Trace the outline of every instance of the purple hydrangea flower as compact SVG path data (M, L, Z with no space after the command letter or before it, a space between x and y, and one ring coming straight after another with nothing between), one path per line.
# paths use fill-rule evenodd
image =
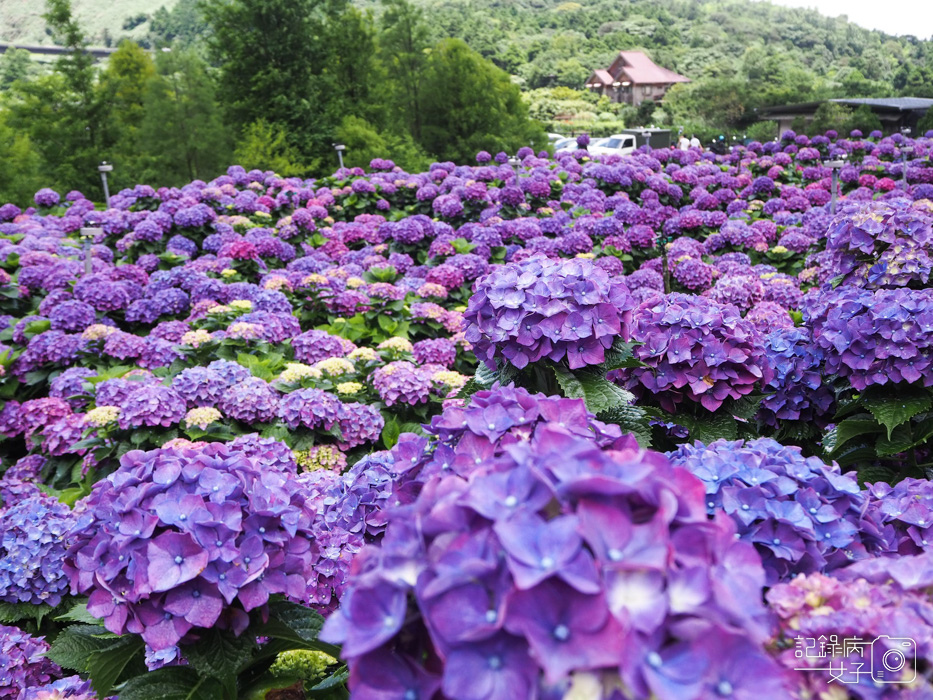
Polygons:
M824 382L822 372L823 352L811 342L810 331L805 328L791 327L774 331L765 336L764 347L774 375L764 388L765 395L759 415L762 421L777 428L782 420L799 420L825 427L834 413L835 396L831 386Z
M441 365L448 368L452 366L456 360L456 345L450 340L446 338L439 338L437 339L429 339L416 342L413 346L412 353L415 362L422 365L428 364Z
M297 361L309 364L313 364L321 360L333 357L344 357L347 353L340 338L323 331L311 330L291 338L291 344Z
M451 410L431 421L437 440L405 439L391 454L398 490L414 477L421 490L389 506L389 523L380 545L367 545L357 556L339 609L328 619L322 638L341 644L350 668L352 692L381 687L412 696L439 683L445 696L501 699L536 696L546 687L567 682L575 673L589 670L615 688L620 682L641 698L664 691L684 698L700 687L704 697L724 682L741 682L730 655L709 654L684 668L677 665L683 651L702 648L709 640L727 638L756 669L754 685L779 695L784 682L783 672L761 647L769 632L764 608L757 603L765 576L753 547L734 538L733 524L723 517L706 524L702 484L683 470L672 467L663 455L640 451L630 438L612 438L612 431L593 433L582 401L539 397L511 389L478 393L479 405ZM380 668L380 678L367 678L362 670Z
M385 423L380 411L374 406L354 402L352 403L342 403L339 409L337 425L341 436L340 445L342 449L349 449L369 443L373 443L379 440Z
M827 275L844 283L870 289L926 286L933 269L933 215L908 201L891 201L848 206L833 220L826 233Z
M813 346L824 354L825 362L823 373L847 378L854 388L861 391L870 385L904 382L921 382L925 386L933 386L933 352L933 290L891 289L872 291L849 286L841 286L835 289L818 293L811 292L804 298L803 323L813 331Z
M279 394L265 381L257 377L251 377L247 371L246 378L239 381L223 391L218 406L219 410L226 416L242 422L250 424L271 422L278 415L279 407Z
M52 329L75 333L81 332L96 321L96 313L94 307L84 302L73 300L59 303L49 314Z
M197 448L127 452L115 474L95 484L87 503L87 510L74 534L65 565L74 593L90 594L88 610L116 634L138 633L155 652L183 643L189 630L219 627L240 634L248 624L248 611L265 606L271 594L284 594L298 601L307 601L306 581L310 579L316 557L310 540L314 508L295 477L294 462L289 468L273 466L260 453L249 457L235 445L213 443Z
M432 388L432 384L429 374L417 366L407 361L394 361L376 369L371 376L372 384L385 404L391 406L400 403L413 406L427 402Z
M184 369L172 379L171 388L187 402L188 407L209 406L216 406L227 390L228 385L223 376L206 367L193 367Z
M16 627L0 625L0 700L18 700L21 691L31 687L44 685L61 676L61 669L55 664L45 657L50 645L41 637L33 637Z
M472 345L478 358L493 369L500 358L520 369L546 358L557 363L566 360L571 369L603 363L605 352L617 338L628 340L634 300L621 280L611 276L588 260L557 260L535 257L516 263L510 263L495 268L478 282L465 314L467 323L466 338Z
M71 510L65 505L45 495L36 495L10 504L0 512L0 600L9 603L27 603L57 606L68 589L68 580L62 569L66 537L75 520Z
M641 343L634 348L635 357L647 366L624 371L625 385L638 394L652 393L666 411L675 412L677 405L686 400L699 403L708 410L715 411L728 399L738 399L771 380L772 372L767 362L761 335L752 325L743 319L735 306L718 304L703 298L674 293L666 296L656 296L640 305L634 313L632 338Z
M297 390L286 395L281 399L277 415L293 430L300 426L313 430L329 431L336 424L342 409L342 403L334 395L318 389L309 388Z
M866 497L853 477L841 474L837 465L828 466L816 457L804 457L799 447L783 446L768 437L746 442L718 440L709 445L684 445L670 455L672 462L687 469L705 483L708 513L724 511L735 521L737 530L742 539L753 544L761 555L770 585L802 573L824 572L850 564L852 560L868 556L868 548L874 546L872 533L877 526L869 522L864 540L862 534Z
M121 411L119 422L120 427L124 429L161 426L166 428L176 425L184 418L186 411L186 402L174 389L157 384L144 384L129 393L120 405Z

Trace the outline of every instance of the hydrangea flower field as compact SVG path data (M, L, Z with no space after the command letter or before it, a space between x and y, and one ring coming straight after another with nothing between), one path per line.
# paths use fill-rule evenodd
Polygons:
M585 147L556 153L477 154L475 166L435 163L427 173L406 173L386 159L315 181L233 167L212 182L121 191L106 206L77 192L38 191L34 202L0 205L0 700L262 700L351 697L362 700L591 700L725 698L929 698L933 696L933 170L933 137L786 134L774 142L737 147L730 153L642 149L630 156L590 156Z

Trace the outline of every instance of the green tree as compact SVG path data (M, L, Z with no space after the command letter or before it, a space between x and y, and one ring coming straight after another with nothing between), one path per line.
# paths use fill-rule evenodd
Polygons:
M145 114L145 99L150 83L156 76L155 65L147 52L134 42L124 39L115 53L111 55L106 69L101 74L98 85L99 98L110 105L111 116L105 130L105 142L110 154L108 159L116 165L113 175L113 180L117 188L128 187L139 181L142 171L141 162L146 156L141 152L140 132Z
M219 95L235 128L240 132L251 124L263 120L284 132L291 148L299 151L306 160L329 149L339 110L338 98L340 87L335 75L327 70L333 56L329 48L328 17L341 16L346 6L345 0L207 0L203 6L204 15L212 31L209 44L212 55L219 65Z
M376 158L390 159L398 165L410 172L417 172L429 166L430 160L407 132L400 134L396 132L380 132L376 127L360 117L350 115L343 119L337 131L337 139L348 148L343 155L346 167L360 167L367 168L372 160Z
M778 123L774 121L760 121L749 126L746 132L747 137L753 141L765 142L774 140L778 135Z
M421 145L429 152L443 159L471 163L477 151L484 149L493 152L504 150L514 151L521 146L533 142L542 148L546 143L546 136L541 125L529 119L527 106L523 101L519 88L512 83L508 75L468 47L466 43L456 38L440 41L432 50L427 63L422 89L423 101L422 106L423 120Z
M843 134L847 134L853 115L853 110L843 104L828 101L821 104L815 112L812 120L808 126L807 131L813 134L820 134L831 129Z
M406 0L383 0L384 11L381 18L379 42L379 51L383 64L388 70L388 74L392 76L390 98L404 128L417 140L421 138L422 79L426 63L426 52L428 48L428 29L424 19L423 11Z
M868 105L861 105L852 112L852 116L847 125L846 131L850 131L855 129L859 129L866 135L875 130L883 130L883 125L878 117Z
M220 107L216 100L214 83L203 60L192 50L161 52L156 61L157 75L149 80L143 102L144 111L139 133L140 150L146 157L140 162L143 175L154 182L178 185L196 178L209 179L219 174L229 161L230 148L228 131L224 128Z
M377 53L376 30L371 14L362 12L353 6L346 5L341 13L328 19L328 48L331 56L326 70L332 76L335 93L334 100L340 105L341 112L361 116L384 127L388 123L384 108L388 98L387 71L380 61Z
M70 0L47 0L47 12L43 15L54 40L69 50L56 61L54 74L31 81L18 81L10 91L8 123L15 129L29 136L32 146L40 152L43 171L49 179L48 185L67 190L80 188L90 196L102 195L96 164L104 155L101 149L101 125L106 117L106 103L97 99L93 58L86 50L86 37L72 14Z
M261 119L248 125L236 147L234 155L236 162L247 169L271 170L282 176L287 177L303 174L309 169L299 163L300 155L288 144L284 131L281 127Z
M31 53L23 49L13 48L9 48L4 54L0 55L0 92L7 90L18 80L24 80L29 77L32 67Z
M62 74L55 72L30 81L20 81L8 92L6 122L14 131L26 136L39 155L46 186L61 190L82 189L90 196L101 195L99 177L96 169L97 159L94 151L89 148L86 124L74 118L75 109L74 96Z
M0 203L13 202L25 207L31 200L34 193L41 187L46 185L40 173L42 158L33 146L28 135L15 130L6 123L4 112L0 111L0 163L9 164L9 167L0 167Z

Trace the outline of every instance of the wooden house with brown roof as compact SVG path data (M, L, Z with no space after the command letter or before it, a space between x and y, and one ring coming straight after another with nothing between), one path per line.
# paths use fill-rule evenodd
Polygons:
M634 51L621 51L608 69L596 69L586 83L586 88L607 96L613 101L637 106L646 100L661 101L666 92L673 84L691 82L688 78L656 64L644 52Z

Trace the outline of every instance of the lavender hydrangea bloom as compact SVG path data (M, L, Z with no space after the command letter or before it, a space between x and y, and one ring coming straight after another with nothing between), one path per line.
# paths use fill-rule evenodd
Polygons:
M672 697L709 696L726 681L737 687L752 680L759 691L781 695L784 674L760 647L768 632L767 618L758 602L765 575L752 546L735 540L732 523L724 517L706 524L701 483L657 454L640 451L632 440L587 431L586 409L580 401L539 397L505 388L501 402L493 391L479 397L487 405L455 410L432 421L439 438L432 446L422 439L402 441L392 452L393 470L403 477L420 469L421 492L389 508L389 524L379 546L368 545L357 555L340 608L327 621L322 638L341 643L350 667L351 691L396 688L403 697L439 683L446 697L503 699L535 696L546 687L562 686L579 671L593 672L597 693L622 684L640 698L663 692ZM731 639L758 671L754 679L742 679L726 656L699 651L712 639ZM444 440L447 425L462 436L459 440ZM379 678L367 678L362 670L380 668ZM684 651L697 657L680 666Z
M634 349L635 357L647 366L623 371L622 377L626 386L637 394L652 393L666 411L675 412L677 405L686 400L695 402L714 412L728 399L741 398L772 379L772 372L767 362L761 335L753 326L742 318L737 308L731 305L721 305L703 298L679 294L671 294L665 297L657 296L643 303L635 310L632 334L633 339L640 342Z
M49 314L52 329L70 332L81 332L96 321L96 313L94 307L84 302L72 300L57 305Z
M60 195L55 191L49 188L43 188L35 193L34 200L37 206L44 207L52 207L57 205L61 199Z
M84 380L90 377L96 376L96 371L81 367L74 367L67 369L50 382L49 396L65 399L73 410L79 410L86 405L88 399L81 397L89 392L84 388Z
M777 428L782 420L798 420L814 423L820 427L826 427L834 413L835 396L831 386L824 382L822 372L823 352L811 342L810 331L805 328L791 327L774 331L765 336L764 345L769 364L773 371L773 377L764 388L765 394L758 417L766 424Z
M343 449L349 449L379 440L385 423L380 411L374 406L354 402L340 404L337 423L341 436L340 444Z
M186 411L186 402L177 392L170 388L156 384L140 386L131 392L120 404L121 412L119 419L120 427L124 429L161 426L166 428L176 425L184 418Z
M721 304L732 304L745 312L762 300L764 296L764 286L758 277L753 274L734 273L723 275L706 294L713 300Z
M302 426L311 430L319 429L326 432L335 426L342 409L342 403L333 395L318 389L300 389L284 396L279 404L278 416L292 429Z
M68 588L68 580L62 569L65 546L64 541L76 518L69 507L47 496L38 494L11 504L0 512L2 523L0 527L0 600L9 603L24 603L58 605Z
M250 424L270 422L278 415L279 407L279 394L265 381L257 377L248 376L247 371L247 377L229 387L222 393L218 407L223 414L239 421Z
M116 634L138 633L155 652L183 642L189 630L219 627L240 634L248 624L248 611L265 606L271 594L285 594L298 601L307 601L306 582L311 578L314 561L311 526L316 511L295 477L294 468L275 467L264 460L262 453L250 457L234 445L210 444L198 448L133 451L122 457L120 468L108 478L95 484L64 564L74 593L90 594L88 610Z
M0 625L0 700L17 700L21 691L31 687L44 685L62 675L59 667L45 657L50 645L41 637L33 637L16 627Z
M441 365L448 368L452 366L456 359L456 346L452 341L446 338L421 340L413 344L412 353L415 361L419 364L423 365L428 364Z
M297 361L309 364L313 364L321 360L333 357L344 357L346 353L341 339L324 331L311 330L291 338L291 344Z
M225 382L227 386L231 386L235 384L251 377L250 371L241 365L237 363L226 360L215 360L208 365L207 368L221 377Z
M875 523L864 524L864 514L867 499L854 478L842 474L836 465L827 465L815 457L804 458L799 447L783 446L768 437L746 442L718 440L709 445L684 445L670 455L672 462L687 469L705 483L708 510L711 515L722 510L732 518L742 539L754 544L762 558L770 585L802 573L824 572L850 564L853 559L868 557L868 548L875 549Z
M510 263L496 268L479 280L466 312L466 340L472 344L477 357L493 370L500 358L520 369L546 358L557 363L566 360L571 369L603 363L605 352L617 338L629 340L631 313L635 303L624 284L587 260L557 260L535 257L516 263Z
M812 329L814 346L825 354L825 374L835 374L847 379L856 390L864 390L868 385L907 382L933 386L933 290L896 289L871 291L849 286L841 286L835 289L816 294L812 292L805 297L803 311L804 324Z
M796 657L794 647L781 654L781 660L787 668L804 669L799 675L800 695L815 697L833 692L832 688L843 682L849 697L865 700L900 697L924 697L932 691L929 682L915 672L918 660L929 664L933 659L933 649L928 641L933 633L927 612L929 604L925 589L933 582L930 575L933 568L929 554L892 560L864 560L828 576L817 574L801 576L790 582L777 585L767 593L768 604L777 617L780 634L788 638L819 639L825 638L879 640L864 650L851 650L845 645L828 649L827 655L821 659ZM855 672L864 666L875 669L891 669L892 673L884 673L885 687L875 682L873 673L860 674ZM923 641L899 647L892 630L903 630L903 636ZM903 669L897 669L896 664L884 665L888 651L898 649L893 659L903 658ZM916 676L917 680L909 685L900 685L900 680L908 683ZM839 672L826 672L830 665ZM905 689L903 693L894 690L894 686Z
M868 505L866 511L866 518L877 524L877 536L882 553L895 555L918 554L931 549L930 544L933 540L933 483L926 479L906 478L892 486L883 482L867 485Z
M33 686L22 690L17 700L99 700L89 680L83 680L79 675L74 675L39 686Z
M432 388L430 376L415 365L406 361L393 361L375 370L371 376L372 384L385 404L390 407L400 402L411 406L427 402Z
M216 406L226 391L228 385L223 376L206 367L193 367L184 369L172 379L172 389L187 402L188 407Z
M911 202L893 201L848 206L834 219L826 233L827 275L848 284L871 289L926 286L933 270L933 216Z

